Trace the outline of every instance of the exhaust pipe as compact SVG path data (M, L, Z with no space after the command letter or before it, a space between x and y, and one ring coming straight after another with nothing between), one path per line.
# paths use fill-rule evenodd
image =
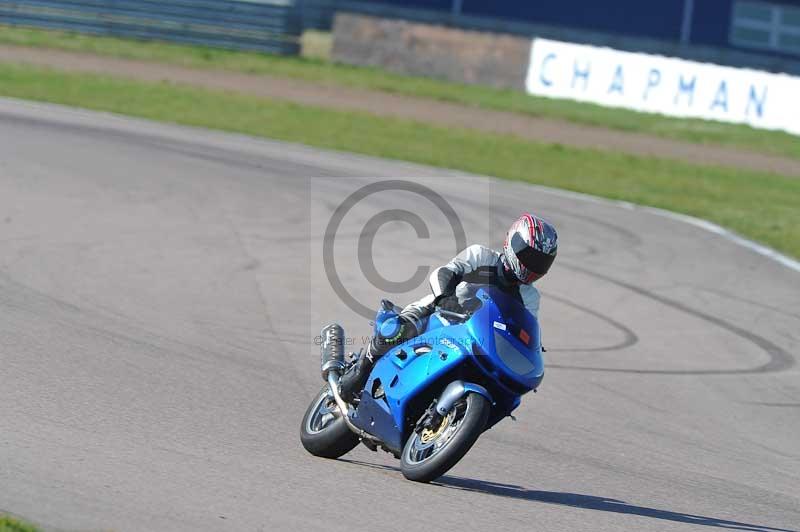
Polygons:
M342 327L336 323L332 323L322 328L321 335L322 340L320 349L321 357L321 372L323 381L328 381L330 372L334 371L339 374L344 368L344 332Z
M321 346L321 371L323 380L327 382L336 404L347 427L361 438L380 444L380 439L355 426L349 418L349 406L340 395L339 390L340 375L345 367L344 360L344 332L342 327L334 322L323 328L321 332L322 341Z

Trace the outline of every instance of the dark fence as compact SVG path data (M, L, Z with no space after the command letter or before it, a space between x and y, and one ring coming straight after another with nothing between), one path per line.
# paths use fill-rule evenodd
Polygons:
M132 38L159 40L282 54L299 54L302 20L292 0L253 1L243 0L0 0L0 23Z
M366 2L362 0L365 9L384 9L399 8L409 10L421 10L446 15L489 18L532 24L543 24L612 34L664 39L679 40L684 6L683 0L661 1L621 0L567 0L551 1L505 0L381 0ZM321 6L326 4L338 10L353 11L345 4L354 3L347 0L305 0L310 4ZM782 3L788 0L774 0Z
M609 47L626 51L648 53L736 67L742 67L800 75L800 60L769 54L750 52L720 46L698 45L687 46L675 40L648 38L532 23L514 19L479 16L465 14L466 8L460 14L447 10L437 10L402 7L381 2L370 2L347 0L297 0L298 6L302 6L303 17L309 27L326 28L333 20L337 12L343 12L467 30L514 35L527 38L540 37L575 43Z

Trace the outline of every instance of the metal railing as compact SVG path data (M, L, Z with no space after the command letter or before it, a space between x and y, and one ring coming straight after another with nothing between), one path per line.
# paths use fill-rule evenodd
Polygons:
M26 0L0 0L0 23L4 24L37 27L128 38L149 39L282 54L299 54L302 22L293 0Z

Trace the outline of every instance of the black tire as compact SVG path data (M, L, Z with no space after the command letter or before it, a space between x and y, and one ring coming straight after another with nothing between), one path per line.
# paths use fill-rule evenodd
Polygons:
M349 429L341 417L329 418L327 424L323 420L324 414L321 414L333 400L330 396L329 387L325 386L317 395L308 408L303 418L301 426L300 437L302 444L307 451L313 455L326 458L337 458L345 454L357 446L359 442L359 437Z
M490 413L491 406L488 400L480 394L474 393L468 393L465 399L456 404L453 410L460 408L466 408L460 423L446 442L431 455L420 460L414 458L419 445L423 445L420 434L412 433L405 445L401 455L401 470L406 479L419 482L429 482L443 475L457 463L469 450L477 440L485 427Z

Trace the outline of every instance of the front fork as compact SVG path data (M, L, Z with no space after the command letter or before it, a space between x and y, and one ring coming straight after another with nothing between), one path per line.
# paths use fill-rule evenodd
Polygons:
M447 385L441 394L425 412L415 425L414 431L418 432L426 428L431 429L439 426L444 418L458 401L465 397L469 393L477 393L485 397L491 404L495 404L491 394L484 387L474 383L467 382L460 380L456 380Z

